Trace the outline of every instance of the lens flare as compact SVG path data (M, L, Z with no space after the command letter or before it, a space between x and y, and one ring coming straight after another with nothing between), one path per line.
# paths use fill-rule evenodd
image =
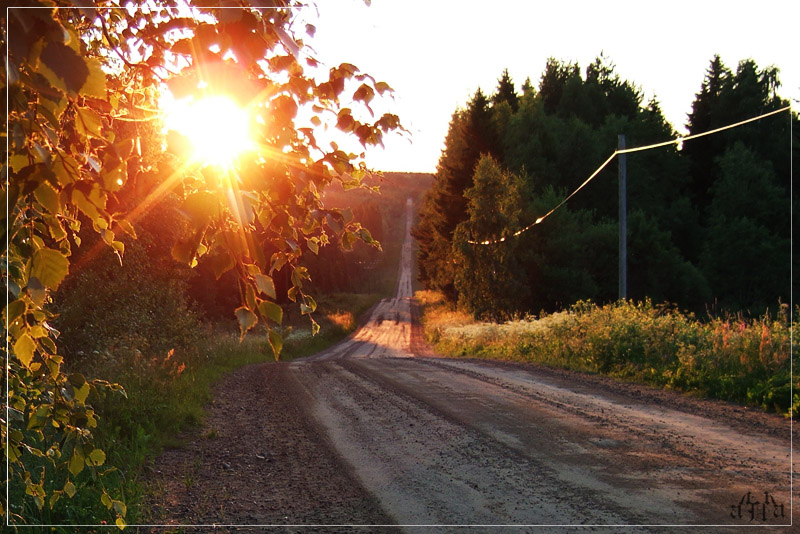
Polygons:
M164 132L174 131L188 139L191 153L190 157L193 161L223 166L232 164L239 155L254 148L254 144L250 132L250 122L247 110L239 105L230 97L223 95L212 95L196 99L192 97L175 100L170 93L166 93L159 104L164 114Z

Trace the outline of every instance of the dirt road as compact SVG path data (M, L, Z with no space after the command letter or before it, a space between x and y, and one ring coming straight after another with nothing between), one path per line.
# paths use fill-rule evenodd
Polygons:
M641 531L671 531L666 525L717 525L715 530L740 532L736 527L790 524L790 427L782 418L748 409L595 377L516 364L468 360L450 360L420 356L412 318L411 285L412 245L410 235L404 245L397 294L375 308L367 324L348 340L320 354L293 363L244 369L224 384L208 423L236 440L234 458L249 458L248 462L228 466L227 513L199 512L195 501L219 480L218 469L195 468L199 489L193 494L173 483L165 488L172 501L162 512L176 522L204 520L234 524L396 524L409 533L425 530L418 525L440 525L434 531L457 530L456 525L481 525L469 531L492 531L502 525L540 525L554 531L571 531L567 525L588 525L584 530L618 531L621 525L642 525ZM183 451L183 465L199 454L208 454L212 462L226 462L212 446L201 442L193 452ZM270 449L274 462L284 462L283 474L275 475L275 463L258 463L254 450ZM249 491L250 512L241 512L236 495ZM283 491L269 511L259 499L274 498L273 491ZM283 406L266 405L277 386ZM304 435L288 444L287 433L302 430ZM309 456L306 462L292 457L297 450ZM281 502L293 504L289 514L280 509ZM242 410L248 411L241 422L234 421ZM272 416L290 406L292 413ZM285 481L301 480L288 488ZM215 503L224 497L205 497ZM324 512L312 512L316 503ZM275 453L282 446L293 450Z

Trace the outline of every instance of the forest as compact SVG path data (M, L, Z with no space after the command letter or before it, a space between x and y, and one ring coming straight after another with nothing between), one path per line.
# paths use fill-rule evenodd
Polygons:
M548 212L577 187L617 148L619 134L625 134L628 148L668 141L677 137L676 128L666 120L655 97L645 103L639 86L616 75L613 63L602 54L582 72L578 64L549 59L536 87L527 78L519 92L505 69L493 94L487 95L479 88L468 102L453 113L432 188L426 195L414 233L419 245L420 280L481 319L502 320L521 315L557 311L582 300L611 303L618 298L618 185L616 161L545 221L518 236L512 235ZM699 313L742 313L752 317L775 311L790 302L791 238L791 162L797 160L797 114L784 112L720 133L627 155L627 298L637 301L650 299ZM779 68L758 66L753 60L743 60L732 70L716 55L710 62L685 124L691 136L789 106L789 102L779 96ZM494 241L491 245L477 245L474 241Z

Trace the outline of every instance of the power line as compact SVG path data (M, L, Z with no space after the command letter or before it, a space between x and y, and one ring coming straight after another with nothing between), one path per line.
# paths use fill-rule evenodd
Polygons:
M599 174L617 155L648 150L662 147L670 145L676 145L681 146L684 142L705 136L714 134L771 116L791 109L791 105L748 119L704 132L699 133L687 136L680 136L671 140L644 146L629 148L620 150L616 150L580 185L557 205L545 214L527 226L507 236L502 237L498 239L479 241L467 240L468 243L475 245L488 245L497 244L505 241L510 238L519 236L542 222L553 213L560 208Z

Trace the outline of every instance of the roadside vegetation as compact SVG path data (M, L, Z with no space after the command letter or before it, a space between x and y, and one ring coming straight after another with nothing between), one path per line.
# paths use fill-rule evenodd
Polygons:
M450 357L468 357L529 362L547 366L605 375L749 405L786 415L800 410L800 384L795 384L795 397L791 398L789 307L783 306L779 314L752 318L735 315L715 317L702 321L693 315L668 306L657 306L648 300L641 302L619 302L601 305L582 300L564 311L497 323L476 321L472 315L449 304L441 293L421 290L416 295L424 307L423 320L426 338L438 352ZM798 362L798 351L795 347L791 356Z
M621 133L631 148L677 139L676 128L666 120L655 97L647 102L636 83L619 77L611 60L602 55L582 71L577 64L549 59L539 79L516 86L504 70L493 94L477 93L453 113L432 188L425 196L414 232L418 242L420 279L426 288L437 290L481 319L499 321L544 310L551 313L584 299L604 303L618 299L618 162L611 163L564 205L560 203L580 186L617 147ZM800 127L796 112L788 113L789 100L781 97L777 66L760 67L749 58L730 68L716 55L699 84L686 125L689 134L698 134L781 109L782 113L715 134L627 155L627 297L637 301L670 302L701 315L710 303L723 310L778 313L778 303L798 292L791 279L790 236L798 211L789 209L799 193L791 188L791 165L798 153L788 150Z
M167 235L179 231L181 222L173 201L169 197L137 224L138 238L126 241L126 257L121 266L114 253L102 247L90 231L83 232L84 246L73 255L77 268L65 279L53 301L67 373L88 375L119 385L111 390L96 389L86 400L99 424L93 428L94 446L106 455L97 471L47 478L43 490L49 495L67 486L74 495L39 509L21 485L12 486L10 503L24 503L11 509L34 524L102 524L110 519L108 505L96 497L98 492L111 496L111 509L133 524L143 520L144 481L151 460L166 447L176 447L201 426L216 383L233 370L249 364L276 362L266 327L258 325L242 338L234 310L239 295L235 276L222 276L218 279L202 260L194 270L180 264L172 258ZM351 210L381 240L382 250L356 242L346 251L338 241L320 249L319 256L307 262L311 279L307 284L315 299L314 323L287 298L280 303L282 322L274 328L282 337L281 362L316 353L345 338L357 328L360 319L378 300L393 295L397 281L397 268L404 231L403 216L407 196L418 199L431 181L428 175L389 173L364 180L369 187L380 186L380 193L371 190L349 191L333 188L325 200L329 206ZM33 456L26 465L29 471L39 471L43 462ZM333 269L341 272L342 276L331 276Z
M138 507L146 491L144 481L150 461L165 447L181 447L184 439L201 426L205 416L205 408L212 399L213 386L227 374L244 365L275 362L265 329L258 329L241 340L235 324L231 321L230 325L206 325L193 334L195 339L181 350L172 349L162 354L145 354L138 350L104 350L94 354L86 366L98 377L112 380L124 388L126 396L109 393L89 399L103 425L99 425L95 432L96 445L107 452L106 464L120 468L108 471L101 479L107 493L118 496L120 503L125 503L128 523L141 522L143 511ZM376 294L333 294L320 298L316 315L320 332L313 337L307 318L290 318L281 330L284 340L282 361L312 354L344 338L356 328L358 316L368 310L382 295ZM44 523L65 524L99 524L107 517L107 508L92 495L82 492L72 499L61 501L52 509L45 508L40 512L30 509L25 511ZM85 476L74 481L76 488L96 485L100 480ZM62 481L53 480L51 490L58 489Z

